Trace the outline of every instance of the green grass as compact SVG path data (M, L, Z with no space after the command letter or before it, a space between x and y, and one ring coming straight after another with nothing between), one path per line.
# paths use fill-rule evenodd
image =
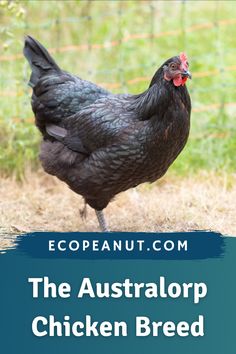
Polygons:
M192 123L190 138L186 148L171 168L173 173L188 174L202 169L231 172L235 171L236 161L236 127L235 122L236 106L227 104L236 102L236 85L235 54L236 22L225 23L224 20L233 20L236 7L235 1L190 1L186 2L156 1L94 1L89 3L85 1L20 1L14 10L8 9L7 5L0 7L0 57L18 54L22 52L24 34L28 33L37 38L48 48L60 48L67 45L96 44L107 44L106 48L98 48L91 47L86 50L57 52L53 55L61 67L86 79L99 83L118 83L120 87L112 88L112 92L127 92L136 93L146 89L149 80L130 84L127 82L137 77L151 77L164 60L183 51L187 51L194 79L188 85L193 104ZM30 74L28 64L21 58L14 61L0 61L0 168L2 173L23 175L26 166L30 165L34 168L38 167L37 154L40 135L29 118L33 117L30 105L30 94L26 84ZM122 39L134 34L139 35L150 33L154 38L134 38L123 42ZM198 73L219 70L221 74L214 74L199 78ZM200 24L210 23L209 27L196 30L192 27ZM198 111L201 107L208 105L216 105L214 109ZM25 16L17 15L21 6L25 11ZM115 40L119 45L113 47L108 44ZM158 38L159 33L165 33Z

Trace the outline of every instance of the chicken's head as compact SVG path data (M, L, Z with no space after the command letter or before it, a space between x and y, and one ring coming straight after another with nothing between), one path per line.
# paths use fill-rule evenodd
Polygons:
M191 80L191 74L188 69L189 65L186 54L182 53L178 56L174 57L170 59L163 65L164 77L165 80L169 81L173 80L173 84L176 86L183 86L189 77Z

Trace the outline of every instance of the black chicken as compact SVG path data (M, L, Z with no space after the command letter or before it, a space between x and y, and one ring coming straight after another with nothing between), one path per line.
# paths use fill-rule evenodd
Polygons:
M113 94L94 84L61 70L43 46L36 40L28 35L25 40L24 54L30 64L32 71L29 84L33 89L32 100L32 107L36 120L36 124L43 136L41 147L40 157L44 170L48 173L56 176L68 184L73 191L83 196L85 202L95 209L100 226L103 231L108 231L102 211L116 194L145 182L153 182L163 176L184 147L188 139L190 124L191 101L185 83L188 77L191 78L188 68L187 56L183 53L169 59L158 69L151 81L149 88L139 95Z

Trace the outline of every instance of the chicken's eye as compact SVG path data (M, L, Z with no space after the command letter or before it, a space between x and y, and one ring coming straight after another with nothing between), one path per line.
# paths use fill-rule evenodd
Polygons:
M172 70L176 70L177 69L177 65L175 63L171 63L170 66L170 67Z

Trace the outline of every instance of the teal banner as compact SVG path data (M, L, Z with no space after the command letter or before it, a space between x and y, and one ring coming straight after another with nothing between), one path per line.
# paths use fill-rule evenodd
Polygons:
M140 354L146 352L150 354L159 353L195 354L211 352L215 354L235 354L236 285L235 274L236 257L236 239L212 233L197 233L165 234L120 234L70 234L44 233L28 235L19 238L14 249L10 249L0 255L1 310L0 329L1 351L8 354L22 353L26 354L53 353L61 354L67 352L88 354L96 352L105 354L132 353ZM106 240L112 248L115 241L118 248L119 241L144 240L148 249L156 241L157 256L145 259L144 254L135 250L102 250L101 246ZM83 250L83 240L90 240L90 246L86 243L87 250L100 235L102 244L95 242L95 249L90 249L86 257L78 257L80 246ZM178 239L183 247L177 252ZM198 247L198 240L200 245L196 254L192 247ZM64 241L59 245L62 251L57 248L60 241ZM123 257L129 251L130 257ZM201 257L201 249L203 254L208 256ZM196 256L187 257L188 253ZM183 255L178 258L178 252Z

